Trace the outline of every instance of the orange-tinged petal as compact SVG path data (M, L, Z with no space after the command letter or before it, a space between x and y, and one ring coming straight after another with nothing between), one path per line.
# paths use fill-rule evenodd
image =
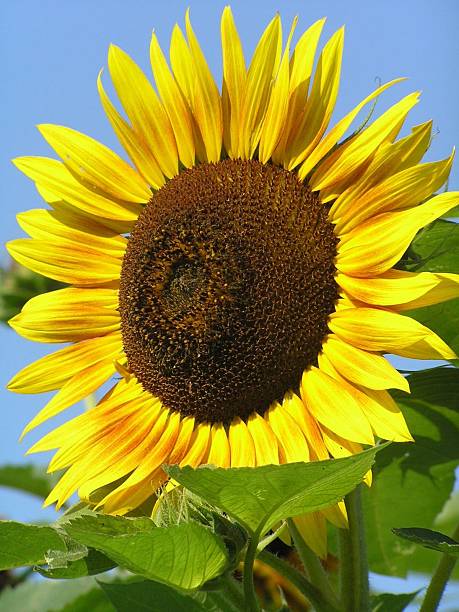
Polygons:
M42 135L61 158L66 166L79 181L91 191L106 196L130 202L144 203L149 201L151 194L149 187L136 171L110 149L93 139L75 130L62 126L46 124L38 126Z

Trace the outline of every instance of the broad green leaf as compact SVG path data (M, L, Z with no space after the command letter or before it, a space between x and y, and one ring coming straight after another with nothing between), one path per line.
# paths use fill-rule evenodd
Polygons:
M117 611L103 590L97 586L77 597L63 607L59 609L59 612L113 612Z
M459 542L439 532L423 528L395 528L392 530L394 534L402 538L428 548L454 556L459 556Z
M0 486L5 486L24 491L35 495L41 498L46 498L56 482L57 478L46 474L46 468L41 468L32 464L26 464L24 465L5 465L0 467Z
M50 555L52 556L54 551L66 552L67 548L63 539L53 528L46 526L28 525L12 521L0 521L0 569L8 569L27 565L42 564L46 563Z
M229 469L206 467L198 468L171 466L165 468L171 477L213 505L218 507L237 520L251 533L266 531L282 519L317 510L335 503L340 500L360 482L373 463L378 448L373 448L348 458L317 462L262 466L255 468L235 468Z
M71 606L72 602L77 602L80 597L98 588L95 578L82 578L77 580L61 581L28 581L14 588L7 588L0 593L0 610L7 612L60 612L64 611L69 612L84 611L80 608L65 607ZM109 608L95 608L95 612L113 612L113 607L107 601ZM93 612L93 608L86 608L86 610Z
M132 519L98 515L100 516L82 516L65 525L65 529L70 536L82 544L99 550L121 566L144 577L183 589L194 589L219 575L226 569L228 562L227 554L223 542L208 529L196 523L174 525L167 528L156 527L151 519Z
M207 609L191 597L163 584L152 581L142 581L125 583L113 582L107 583L100 581L99 584L108 597L117 612L164 612L169 610L176 612L202 612Z
M78 578L80 577L100 574L113 568L117 565L104 554L94 549L87 549L85 546L87 552L85 556L79 559L71 560L63 554L62 557L62 565L56 565L56 558L52 567L42 568L36 568L45 578L62 579Z
M370 602L372 612L402 612L416 597L420 591L417 591L412 593L396 594L388 593L373 595Z
M454 470L459 463L459 412L456 407L459 394L459 371L453 368L438 368L413 374L408 377L411 389L411 396L398 392L393 394L406 418L415 443L398 443L382 450L377 456L374 471L374 482L372 488L364 491L365 513L369 561L371 570L379 573L405 577L408 570L431 573L438 560L434 552L419 548L415 544L396 538L390 530L408 524L421 527L434 528L436 519L451 494L455 480Z

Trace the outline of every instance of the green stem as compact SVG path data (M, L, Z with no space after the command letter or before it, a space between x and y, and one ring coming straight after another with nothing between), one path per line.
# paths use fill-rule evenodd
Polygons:
M248 545L244 561L243 576L243 584L247 610L251 612L259 612L260 609L258 600L255 591L253 577L253 567L255 559L257 555L257 548L259 540L258 534L254 534L254 536L250 537L248 541Z
M288 519L289 530L292 536L296 549L312 583L317 587L330 606L334 608L339 608L339 603L331 587L326 573L317 555L307 546L292 519Z
M347 533L343 530L341 536L341 555L340 562L342 567L341 580L341 596L347 612L366 612L370 609L369 598L369 590L368 567L361 495L361 484L356 489L346 496L345 501L349 524L349 529Z
M262 551L259 555L259 559L271 567L285 578L307 598L317 611L326 612L338 612L338 608L333 607L325 599L321 592L312 584L308 580L305 576L289 564L278 557L267 551Z
M423 602L420 609L420 612L433 612L437 609L448 581L454 568L457 558L445 553L442 556L432 577ZM456 540L459 539L459 524L451 537Z

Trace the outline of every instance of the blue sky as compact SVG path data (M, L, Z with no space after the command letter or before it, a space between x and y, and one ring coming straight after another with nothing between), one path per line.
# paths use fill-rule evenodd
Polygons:
M121 152L99 103L96 88L98 70L106 65L108 45L115 42L125 50L149 73L148 51L151 32L154 28L162 45L167 50L171 30L176 21L182 24L187 6L191 7L192 22L217 80L221 77L219 29L220 14L226 3L219 0L170 0L166 2L154 0L66 0L5 0L0 7L0 47L3 59L3 89L0 101L2 126L0 180L3 211L0 233L2 242L22 235L15 221L16 212L41 206L41 201L32 184L13 167L9 160L19 155L53 155L34 126L40 123L58 123L83 131ZM331 0L247 1L236 0L231 4L247 56L252 52L261 31L276 11L280 13L286 29L295 15L299 15L297 35L318 18L328 16L323 41L344 23L347 27L340 94L335 114L336 119L351 109L377 85L377 80L386 81L399 76L409 77L408 81L391 89L378 104L376 114L411 91L422 90L421 103L410 113L409 126L433 118L436 134L426 159L445 158L459 141L459 116L457 110L459 83L457 79L459 4L456 0L388 0L384 2ZM4 389L6 382L16 370L47 352L48 348L19 338L3 326L0 330L2 423L2 444L0 448L0 463L24 461L23 451L47 430L45 425L19 446L17 440L23 426L45 402L45 397L13 395ZM0 514L23 521L53 516L53 512L42 513L39 503L12 492L0 491ZM459 167L456 162L451 175L450 189L459 189ZM3 249L0 256L3 265L9 260ZM79 412L76 408L68 411L64 418ZM35 462L44 463L47 458L39 457Z

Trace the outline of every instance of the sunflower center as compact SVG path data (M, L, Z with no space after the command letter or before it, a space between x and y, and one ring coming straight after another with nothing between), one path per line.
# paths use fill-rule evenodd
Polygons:
M166 406L198 421L229 423L236 415L244 419L255 410L262 412L275 400L280 400L288 389L297 388L304 368L315 363L328 330L327 321L338 297L337 285L334 280L337 239L327 218L328 211L315 194L292 173L273 165L255 161L225 160L215 164L203 164L179 174L156 193L141 214L132 231L122 267L119 303L124 347L130 368L146 390L159 397Z

